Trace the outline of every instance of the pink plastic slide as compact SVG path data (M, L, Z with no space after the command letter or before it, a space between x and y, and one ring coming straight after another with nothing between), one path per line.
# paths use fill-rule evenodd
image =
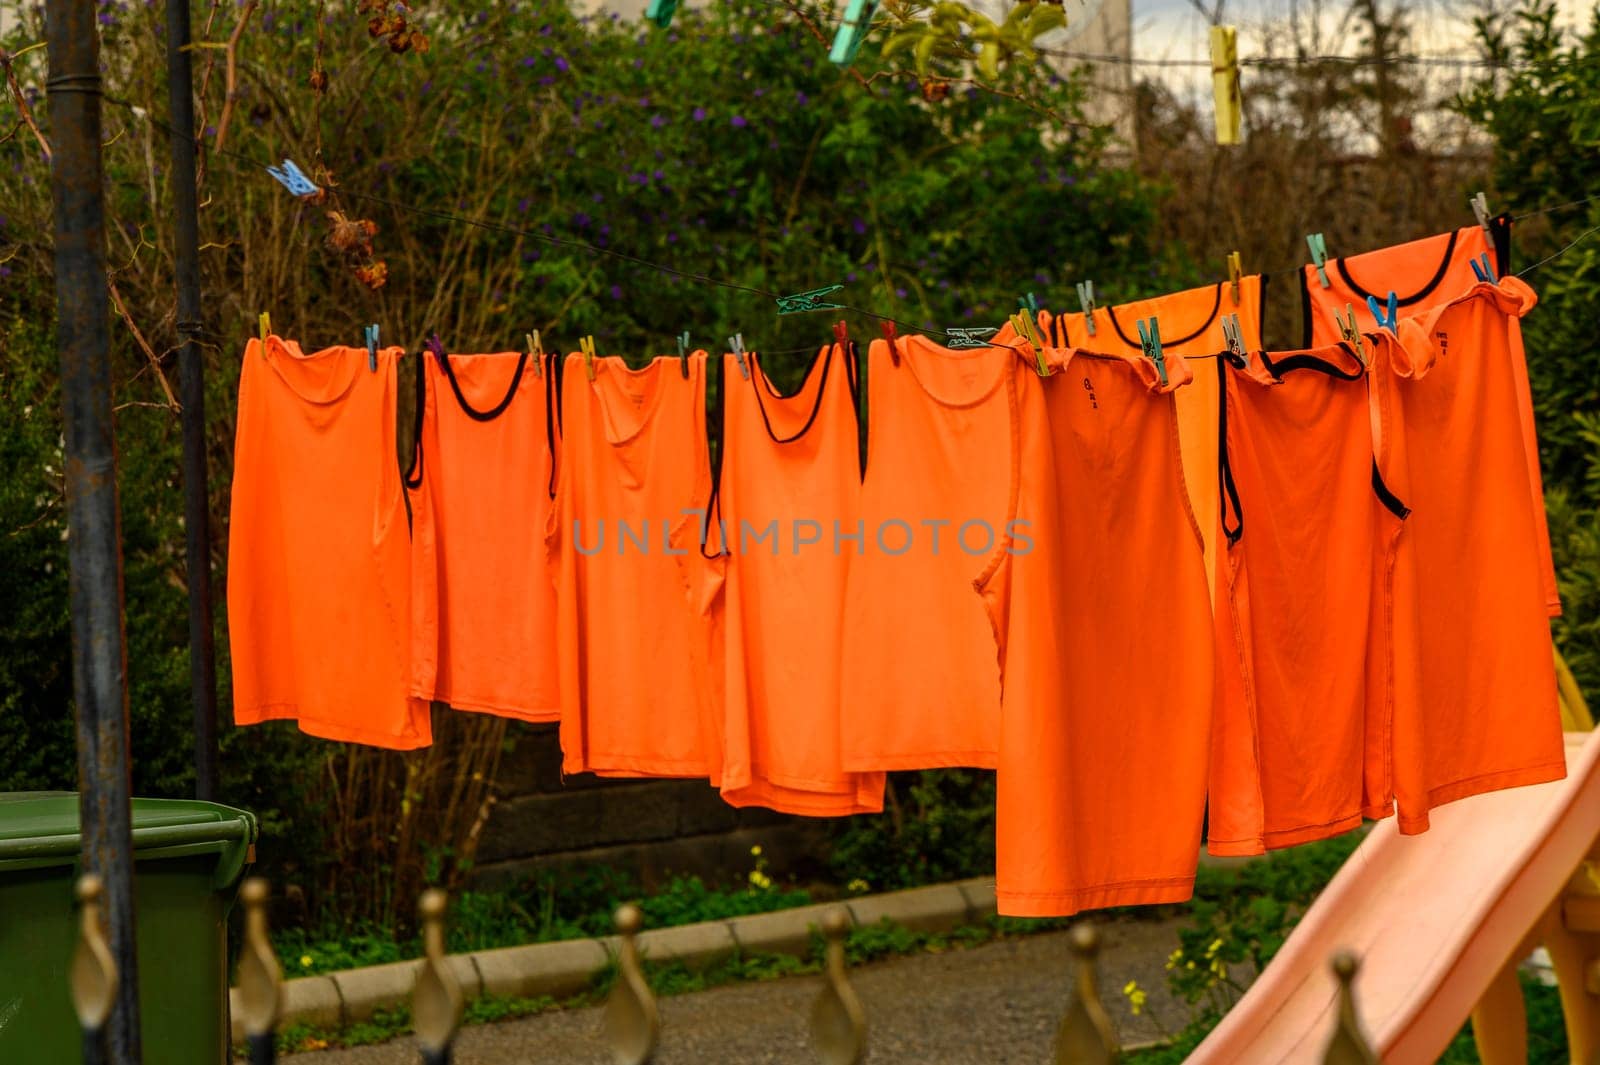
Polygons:
M1378 823L1305 916L1268 968L1188 1061L1224 1065L1321 1061L1337 1020L1337 985L1328 961L1337 950L1350 949L1362 960L1354 985L1357 1013L1368 1037L1385 1065L1433 1063L1462 1026L1482 994L1569 879L1600 833L1600 732L1566 734L1567 779L1473 797L1433 810L1428 833L1401 837L1393 818Z

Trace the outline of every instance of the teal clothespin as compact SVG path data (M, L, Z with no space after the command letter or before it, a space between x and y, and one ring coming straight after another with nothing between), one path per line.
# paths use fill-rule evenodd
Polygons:
M841 304L826 301L822 298L843 288L842 283L824 287L790 295L776 297L779 315L783 315L841 308Z
M1138 330L1144 355L1154 363L1157 369L1161 385L1166 386L1169 382L1157 317L1138 320Z
M853 62L871 28L872 21L879 5L879 0L849 0L843 19L836 33L829 55L830 61L837 65L848 66Z
M377 350L379 343L379 326L375 323L364 328L364 338L368 356L369 371L375 372L377 368Z
M1019 308L1026 310L1036 318L1039 311L1039 307L1033 292L1028 292L1025 297L1019 297Z
M320 188L310 181L292 160L284 159L279 167L267 166L266 171L286 188L290 193L298 197L304 197L314 195L320 192Z
M669 27L678 5L678 0L651 0L646 13L646 18L660 28L664 29Z
M686 331L680 334L676 339L682 375L685 380L690 378L688 361L690 334Z
M1475 259L1469 261L1478 282L1497 284L1497 276L1487 252L1481 254Z
M1241 359L1246 368L1249 364L1249 353L1242 341L1242 331L1240 319L1237 313L1229 313L1222 316L1221 321L1221 327L1229 353Z
M1076 283L1076 287L1086 324L1088 335L1095 336L1096 330L1093 314L1096 307L1093 282L1089 280Z
M947 346L953 350L983 348L993 346L988 340L999 331L993 327L950 327L946 329Z
M1392 289L1387 296L1386 306L1387 314L1374 296L1367 296L1367 305L1378 326L1393 331L1397 324L1397 295Z
M731 352L735 355L737 364L743 378L747 381L751 375L743 342L742 334L736 334L728 338Z
M1321 287L1326 288L1330 287L1330 282L1326 272L1327 252L1326 245L1323 234L1319 232L1307 235L1306 239L1312 259L1317 271Z

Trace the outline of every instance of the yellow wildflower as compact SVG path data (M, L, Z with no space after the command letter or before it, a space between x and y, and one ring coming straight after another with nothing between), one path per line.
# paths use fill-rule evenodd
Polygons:
M760 845L753 845L750 850L751 855L758 857L763 853Z
M1169 971L1175 969L1178 963L1183 957L1183 952L1181 947L1172 952L1168 957L1165 968Z
M303 968L310 968L314 964L314 960L310 954L303 954L300 959L300 963Z
M772 882L770 877L758 870L754 870L749 875L749 880L752 886L764 890L770 887Z
M848 883L847 890L853 893L863 893L869 890L870 886L868 882L861 878L855 878Z
M1208 957L1213 956L1218 952L1223 944L1223 940L1219 938L1214 940L1208 945L1206 953Z
M1192 959L1186 963L1186 970L1193 970L1196 968L1195 963Z

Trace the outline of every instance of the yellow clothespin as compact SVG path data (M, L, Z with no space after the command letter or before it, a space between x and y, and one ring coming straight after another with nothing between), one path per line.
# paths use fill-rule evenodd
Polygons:
M1049 376L1049 369L1043 356L1044 342L1038 332L1032 313L1025 310L1010 316L1010 320L1016 333L1032 346L1037 373L1042 377Z
M1234 26L1213 26L1210 30L1210 49L1214 95L1216 142L1220 145L1234 145L1240 143L1241 114L1241 93L1237 46L1237 32Z
M1229 254L1227 261L1229 272L1232 299L1235 306L1239 306L1241 301L1242 260L1239 252L1236 250Z
M261 312L258 319L259 335L262 350L261 353L263 357L265 356L267 339L272 330L270 316L268 312Z
M533 360L534 371L536 378L542 377L542 364L544 360L544 353L539 331L535 330L525 335L529 353Z
M579 344L584 361L585 369L588 378L591 382L595 380L595 371L594 367L595 349L594 339L591 335L580 339Z
M1367 363L1364 341L1351 304L1347 303L1345 313L1335 312L1335 318L1339 328L1342 339L1351 345L1360 364L1365 368Z

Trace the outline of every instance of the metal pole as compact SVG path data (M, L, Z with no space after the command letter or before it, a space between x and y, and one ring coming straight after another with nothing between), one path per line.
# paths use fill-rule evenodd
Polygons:
M217 705L211 601L211 570L202 352L198 341L202 330L192 77L190 8L188 0L167 0L167 52L169 79L171 182L176 220L175 245L177 300L176 325L180 342L179 363L185 504L186 558L189 606L190 669L197 799L213 801L217 798Z
M65 417L65 480L69 538L69 579L84 868L105 880L111 955L119 978L116 1001L107 1024L109 1060L116 1065L138 1065L141 1057L130 831L128 726L120 530L112 420L100 111L99 41L94 0L53 0L45 5L49 64L48 97L54 136L52 167L58 341Z

